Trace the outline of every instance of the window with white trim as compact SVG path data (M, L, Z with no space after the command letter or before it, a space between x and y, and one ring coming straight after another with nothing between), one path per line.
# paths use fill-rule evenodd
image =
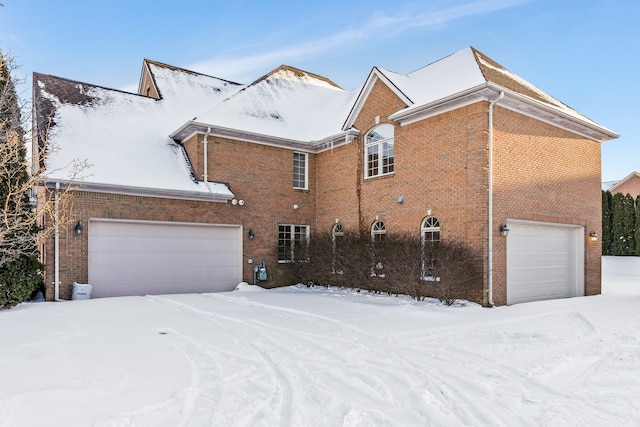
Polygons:
M383 221L376 220L371 227L371 236L373 256L373 266L371 275L374 276L384 277L384 265L383 260L386 232L386 227Z
M332 235L334 243L337 239L335 238L343 237L344 235L344 231L343 227L340 223L336 223L332 228Z
M343 250L342 246L344 234L344 229L341 224L338 222L333 225L331 229L331 238L333 241L333 256L331 260L331 269L334 274L342 274L342 267L340 263L339 259L343 259Z
M421 227L422 243L432 243L440 241L440 227L439 220L434 217L428 217L423 220Z
M384 123L375 127L365 136L365 178L393 174L394 170L394 125Z
M436 256L438 243L440 242L441 238L439 219L432 217L426 217L421 224L422 256L422 273L424 280L437 280L438 273L436 271L438 261Z
M280 224L278 227L278 263L287 263L302 260L308 260L309 225Z
M308 162L308 153L293 152L293 187L296 189L301 189L305 190L308 189L308 170L307 166Z

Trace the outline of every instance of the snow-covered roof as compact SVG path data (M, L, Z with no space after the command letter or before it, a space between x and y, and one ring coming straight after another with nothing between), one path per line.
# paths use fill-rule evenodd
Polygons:
M391 115L390 119L406 124L465 104L496 99L499 93L505 94L499 104L595 140L611 139L619 136L594 122L510 72L472 47L469 47L408 74L401 74L377 67L373 68L362 87L347 92L325 77L284 65L263 76L247 86L150 60L144 60L139 92L143 93L143 82L150 82L158 95L143 96L42 74L34 73L34 102L39 134L45 129L47 117L53 120L48 142L57 148L47 157L47 175L50 180L68 180L69 166L73 159L86 160L92 166L81 182L84 186L108 186L180 197L197 197L226 200L233 196L225 184L198 182L181 145L174 141L182 141L197 132L313 151L348 142L362 130L354 129L355 121L375 82L381 79L407 106Z
M81 187L118 187L134 193L155 193L179 197L227 200L233 196L227 185L218 183L203 183L193 179L193 172L182 147L167 136L176 124L192 118L194 106L213 105L238 90L241 86L223 80L151 64L150 68L162 94L160 100L46 75L34 73L34 97L40 105L37 120L42 131L46 118L51 117L52 123L47 143L55 149L47 155L45 177L50 181L65 181L69 179L74 159L87 162L90 166L75 183Z
M478 86L486 82L479 68L475 62L470 47L445 58L428 65L406 75L399 74L386 70L381 70L399 89L409 97L414 104L407 109L431 103L436 101Z
M345 128L350 127L354 122L371 88L377 79L384 81L397 95L407 103L407 107L391 115L390 119L408 122L421 119L430 114L436 114L443 108L459 105L463 102L477 102L482 99L495 99L500 92L505 92L505 96L501 103L504 107L515 109L596 140L605 140L619 136L579 113L511 72L472 47L468 47L406 75L376 67L367 80L345 123Z
M313 143L342 132L342 124L355 98L357 91L345 91L326 78L291 67L283 65L252 83L223 101L197 115L191 122L204 123L213 127L237 130L247 134L255 134L304 143ZM179 138L180 129L171 135Z

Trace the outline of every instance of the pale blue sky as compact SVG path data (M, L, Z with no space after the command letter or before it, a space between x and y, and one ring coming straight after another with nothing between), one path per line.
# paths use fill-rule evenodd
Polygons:
M301 2L283 1L127 0L88 1L84 0L0 0L0 48L13 54L20 65L19 76L26 77L35 71L114 88L136 90L143 58L148 58L242 83L249 83L279 65L287 64L328 77L347 90L361 85L374 65L405 74L470 45L528 81L604 126L620 134L621 138L603 144L603 181L617 180L640 168L640 47L640 3L636 0L418 0L389 0ZM23 87L25 96L29 96L30 87Z

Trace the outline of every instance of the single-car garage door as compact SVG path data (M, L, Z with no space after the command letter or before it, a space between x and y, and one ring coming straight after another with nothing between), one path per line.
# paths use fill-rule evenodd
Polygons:
M241 280L242 231L240 226L211 225L207 224L91 219L89 223L89 282L92 286L92 297L180 293L196 293L226 291L234 289Z
M507 303L512 304L531 301L580 296L584 295L584 228L571 225L511 220L507 223L509 230L507 241Z

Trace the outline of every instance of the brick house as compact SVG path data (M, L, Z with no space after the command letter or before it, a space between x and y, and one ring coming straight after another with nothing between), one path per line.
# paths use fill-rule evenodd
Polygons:
M232 290L239 281L254 282L257 266L264 265L267 273L263 286L289 285L289 263L299 243L316 230L358 229L377 234L394 231L412 231L427 238L461 238L483 255L484 283L469 297L487 306L600 293L600 244L589 240L589 232L601 233L600 142L619 136L529 84L473 48L467 48L404 76L375 66L359 89L347 92L327 78L284 65L246 86L145 59L137 95L43 74L34 73L35 153L43 153L46 145L57 147L46 155L48 177L39 197L55 197L56 190L69 185L69 164L74 159L85 159L92 165L74 185L73 223L48 241L44 248L46 299L70 298L72 282L93 284L93 297Z
M612 194L621 193L624 195L629 194L635 199L640 195L640 173L634 171L628 175L624 178L618 181L608 182L604 182L602 188L603 191L610 191Z

